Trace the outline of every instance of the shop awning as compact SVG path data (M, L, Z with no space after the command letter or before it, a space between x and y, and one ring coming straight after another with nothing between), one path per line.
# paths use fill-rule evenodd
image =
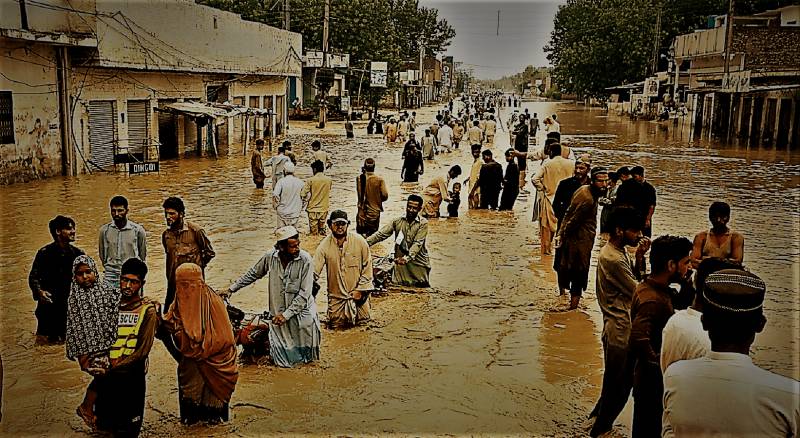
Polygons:
M224 103L216 103L202 102L187 101L171 103L155 109L158 111L186 115L193 117L209 117L213 118L228 117L232 117L243 114L265 116L274 114L271 110Z

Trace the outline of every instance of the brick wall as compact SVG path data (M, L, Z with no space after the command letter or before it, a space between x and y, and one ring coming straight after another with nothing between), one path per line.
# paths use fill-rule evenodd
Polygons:
M733 51L738 52L745 52L745 68L754 70L781 71L800 68L800 28L737 27L733 35Z

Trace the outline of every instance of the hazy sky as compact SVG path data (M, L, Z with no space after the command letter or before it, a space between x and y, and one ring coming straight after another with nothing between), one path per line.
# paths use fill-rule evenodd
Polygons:
M463 62L465 67L473 67L475 76L482 79L497 78L522 71L527 65L542 66L549 66L542 47L548 43L558 5L566 2L555 0L478 1L460 0L419 0L420 6L431 7L439 9L439 16L446 19L455 29L456 35L446 54L454 56L455 62ZM499 37L497 33L497 10L500 10Z

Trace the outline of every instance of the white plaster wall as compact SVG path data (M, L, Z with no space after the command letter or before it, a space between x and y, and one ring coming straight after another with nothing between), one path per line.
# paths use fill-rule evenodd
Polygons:
M15 40L0 38L0 63L2 67L0 78L0 90L12 92L14 127L14 143L0 145L0 183L19 182L61 174L61 151L60 128L56 87L55 53L52 47L39 44L29 44Z
M189 71L277 74L299 75L301 70L302 38L300 34L241 19L239 15L200 5L190 0L97 0L98 21L97 26L99 57L99 65L150 69L155 65L161 69Z
M26 3L26 10L29 30L40 32L58 32L91 34L95 25L94 11L94 0L44 0L37 0L33 3ZM0 0L0 28L7 29L21 29L21 19L20 6L18 0ZM72 12L81 11L86 13Z

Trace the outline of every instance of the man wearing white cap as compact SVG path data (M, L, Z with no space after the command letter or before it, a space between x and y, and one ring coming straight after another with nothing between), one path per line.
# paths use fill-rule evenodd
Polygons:
M284 164L284 172L285 176L278 181L273 189L273 204L276 209L278 219L277 220L278 227L289 225L296 228L299 217L302 211L302 199L300 194L304 186L304 182L294 176L295 165L290 162Z
M315 279L319 278L324 268L326 269L328 298L328 323L331 328L348 328L370 319L370 310L369 293L373 288L373 271L370 249L365 238L354 232L348 231L349 221L346 212L339 210L334 210L327 222L332 233L321 241L314 254L314 269Z
M292 226L283 226L276 231L277 244L260 258L257 263L238 279L225 291L220 294L226 297L268 275L268 310L272 317L269 332L270 356L276 365L289 368L298 363L308 363L319 359L321 338L320 324L315 301L313 295L314 273L312 258L310 254L300 248L299 232Z

